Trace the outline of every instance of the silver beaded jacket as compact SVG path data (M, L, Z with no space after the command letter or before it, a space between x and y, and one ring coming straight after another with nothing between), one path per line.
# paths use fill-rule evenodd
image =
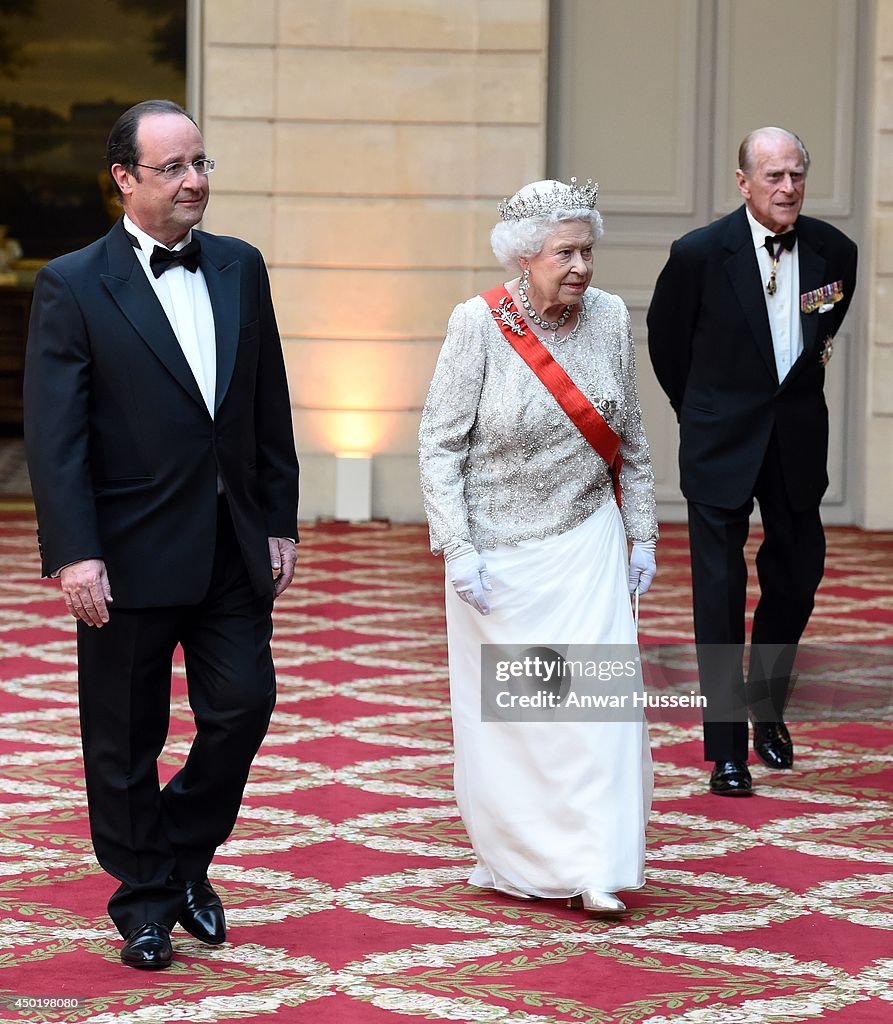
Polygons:
M453 309L420 422L420 473L433 553L438 553L455 540L470 541L478 551L562 533L583 522L614 495L608 466L589 444L534 373L504 338L483 298L476 296ZM571 337L543 343L621 439L622 516L628 538L643 541L658 536L651 458L641 420L629 313L620 297L590 287L583 297L583 321Z

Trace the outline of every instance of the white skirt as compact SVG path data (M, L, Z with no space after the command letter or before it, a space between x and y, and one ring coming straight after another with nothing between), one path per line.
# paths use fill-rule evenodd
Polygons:
M653 772L646 722L563 721L481 722L481 644L555 645L560 644L637 644L627 584L627 545L619 510L612 500L579 526L561 535L482 552L492 580L491 614L484 617L460 599L446 581L446 605L457 802L478 862L468 881L475 885L549 898L573 896L587 889L611 893L644 885L644 832L651 804Z

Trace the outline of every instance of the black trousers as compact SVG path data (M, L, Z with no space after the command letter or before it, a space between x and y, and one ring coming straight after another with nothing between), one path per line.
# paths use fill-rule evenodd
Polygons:
M707 701L704 726L705 760L748 760L748 716L755 721L782 721L797 647L813 608L815 596L824 571L825 540L818 507L797 508L787 492L777 445L773 434L751 498L735 510L689 502L688 512L692 570L694 621L701 690ZM761 594L754 614L747 683L743 671L747 569L743 554L754 497L759 504L765 536L755 559Z
M191 606L110 611L110 622L99 629L78 622L78 648L80 719L92 840L99 864L122 883L109 902L109 913L122 935L152 920L171 928L180 914L184 881L203 878L217 848L232 832L252 761L267 729L275 701L275 677L270 649L272 598L259 598L250 584L224 498L218 502L217 538L211 583L202 603ZM183 648L189 700L197 732L185 763L162 790L156 765L169 729L172 658L178 644Z

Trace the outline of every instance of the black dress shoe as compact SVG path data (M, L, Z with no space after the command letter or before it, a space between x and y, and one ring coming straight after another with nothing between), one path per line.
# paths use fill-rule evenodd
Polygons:
M226 937L226 925L224 911L220 898L205 877L199 881L186 881L185 886L185 903L178 921L190 934L204 942L217 945L224 942Z
M745 761L727 760L728 761L716 761L710 777L710 792L717 795L730 796L752 796L752 782L750 773Z
M157 923L151 922L129 932L120 954L122 962L128 966L140 969L166 969L172 962L172 948L169 929Z
M793 745L788 731L784 723L757 723L754 727L754 751L761 762L768 768L778 770L791 769L793 765Z

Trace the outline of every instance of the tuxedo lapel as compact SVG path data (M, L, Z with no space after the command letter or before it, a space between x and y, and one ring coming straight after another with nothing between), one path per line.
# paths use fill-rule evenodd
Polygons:
M795 299L799 303L801 294L817 289L825 284L826 262L818 247L800 233L797 246L798 250L800 281L800 294ZM800 311L803 348L784 380L782 387L789 385L798 375L804 366L810 361L819 359L817 348L817 335L821 317L817 312L806 314Z
M829 282L825 279L826 267L826 261L819 251L811 245L809 240L801 237L799 243L800 295L816 289ZM804 347L804 352L813 348L815 344L821 315L816 313L804 314L801 310L800 317ZM797 296L798 304L801 296Z
M206 405L187 361L164 311L148 280L123 229L123 224L119 221L106 237L109 273L101 275L102 282L121 311L142 339L181 386L206 410Z
M732 219L724 240L724 247L731 252L724 264L725 269L750 327L756 346L777 382L777 369L763 287L752 239L743 206L738 215Z
M229 259L224 248L215 236L200 231L199 235L202 245L201 269L207 285L215 323L216 351L217 364L216 377L215 412L220 406L231 382L238 346L240 318L240 262Z

